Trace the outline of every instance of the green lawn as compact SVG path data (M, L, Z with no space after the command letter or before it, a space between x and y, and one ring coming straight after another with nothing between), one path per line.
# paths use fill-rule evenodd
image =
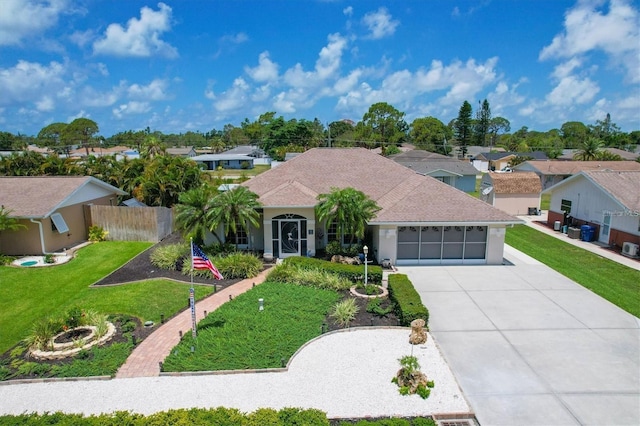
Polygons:
M51 316L60 316L74 306L86 309L93 309L106 314L115 314L119 313L133 315L144 321L151 320L158 322L162 313L168 318L187 306L189 284L182 284L167 280L156 280L118 286L96 288L90 286L152 245L148 242L116 242L108 241L90 245L79 250L70 262L57 266L37 268L19 268L0 265L0 353L4 352L29 334L32 324L40 318ZM196 298L201 299L213 291L212 287L196 286Z
M538 260L637 317L640 317L640 271L625 266L547 235L524 225L520 225L507 229L506 238L506 243Z

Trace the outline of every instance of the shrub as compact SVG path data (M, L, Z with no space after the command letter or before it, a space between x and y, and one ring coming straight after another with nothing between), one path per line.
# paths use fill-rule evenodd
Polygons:
M327 255L330 256L342 254L342 247L339 241L335 240L328 243L325 249Z
M337 324L342 325L340 326L348 327L350 322L354 319L359 309L355 302L355 299L349 298L339 302L335 305L331 314L331 317L335 318Z
M237 251L235 245L228 242L223 243L215 243L207 246L203 248L204 252L213 256L218 256L227 255L233 253Z
M351 265L335 263L320 259L295 256L284 259L284 264L288 264L298 266L305 269L319 269L336 274L351 281L353 283L364 280L364 265ZM373 265L369 265L367 269L368 282L373 283L381 283L383 274L381 266Z
M170 244L158 247L150 253L150 260L153 265L162 269L173 270L177 270L179 264L184 258L189 256L189 249L188 245L184 243L178 244Z
M46 318L35 322L32 328L31 334L27 337L26 341L29 346L42 350L46 348L50 343L51 339L63 328L63 320L51 318Z
M96 327L96 337L100 338L105 335L108 331L107 315L101 314L94 310L88 310L85 314L84 320L85 324L92 325Z
M44 256L44 262L48 264L52 264L55 263L54 255L49 253Z
M366 311L374 314L379 317L385 317L392 312L393 312L394 308L393 303L389 303L387 307L385 308L382 307L382 300L384 299L378 298L374 298L369 300L367 304Z
M322 289L329 289L338 291L348 289L351 285L350 281L334 273L316 268L308 269L291 264L283 263L274 267L268 276L268 280L274 282L283 282L302 285Z
M88 235L89 241L94 242L98 242L105 241L106 238L108 234L108 231L104 230L102 227L98 226L91 226L88 231Z
M402 274L390 274L388 278L388 283L389 295L396 307L396 313L402 325L409 326L412 321L416 319L421 318L425 320L425 324L428 324L429 314L428 309L423 305L419 295L406 275Z
M68 310L64 320L64 324L69 328L74 328L84 324L85 316L83 312L79 307L75 306Z
M357 243L346 246L341 245L339 241L335 240L328 243L325 249L325 251L328 256L339 255L354 257L360 255L358 254L363 253L362 248L363 248L362 244Z
M13 256L0 255L0 265L2 266L6 265L10 265L13 261L17 259L17 257Z
M262 271L263 267L262 261L254 255L240 252L236 252L224 257L215 257L212 261L225 279L242 279L255 277Z

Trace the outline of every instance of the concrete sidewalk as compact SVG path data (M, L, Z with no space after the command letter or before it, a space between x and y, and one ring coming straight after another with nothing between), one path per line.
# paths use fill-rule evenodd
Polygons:
M640 320L523 253L506 245L505 258L514 265L475 266L400 267L399 272L408 275L430 311L430 331L451 367L481 425L640 425Z
M536 216L518 216L518 218L524 220L526 225L532 228L558 239L578 247L582 248L600 256L637 270L640 270L640 259L633 259L614 252L605 248L602 244L595 242L587 242L571 238L561 232L558 232L539 222L546 223L547 217L547 212L543 210L542 215Z
M170 353L171 349L179 343L181 331L184 335L192 330L191 311L187 309L171 319L161 326L139 344L120 368L116 374L116 378L144 377L159 376L160 370L160 364ZM243 280L224 289L196 303L196 321L198 322L205 317L205 312L210 313L229 300L229 296L234 297L249 290L255 285L263 283L269 270L262 271L257 277Z

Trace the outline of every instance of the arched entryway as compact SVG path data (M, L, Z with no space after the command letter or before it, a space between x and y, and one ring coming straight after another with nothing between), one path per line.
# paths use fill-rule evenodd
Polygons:
M272 218L272 233L273 255L276 258L284 258L292 256L307 256L307 218L296 214L283 214Z

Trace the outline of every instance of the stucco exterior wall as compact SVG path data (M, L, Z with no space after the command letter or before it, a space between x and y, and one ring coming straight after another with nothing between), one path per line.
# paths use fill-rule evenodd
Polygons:
M397 262L397 227L389 225L382 225L377 227L379 232L373 234L377 236L377 250L376 259L379 263L384 259L389 259L394 266Z
M500 265L503 263L504 249L504 244L506 229L504 226L490 226L488 236L486 258L486 264L491 265Z
M493 198L493 206L502 210L511 215L524 215L528 214L528 207L534 207L539 208L540 204L540 194L495 194Z

